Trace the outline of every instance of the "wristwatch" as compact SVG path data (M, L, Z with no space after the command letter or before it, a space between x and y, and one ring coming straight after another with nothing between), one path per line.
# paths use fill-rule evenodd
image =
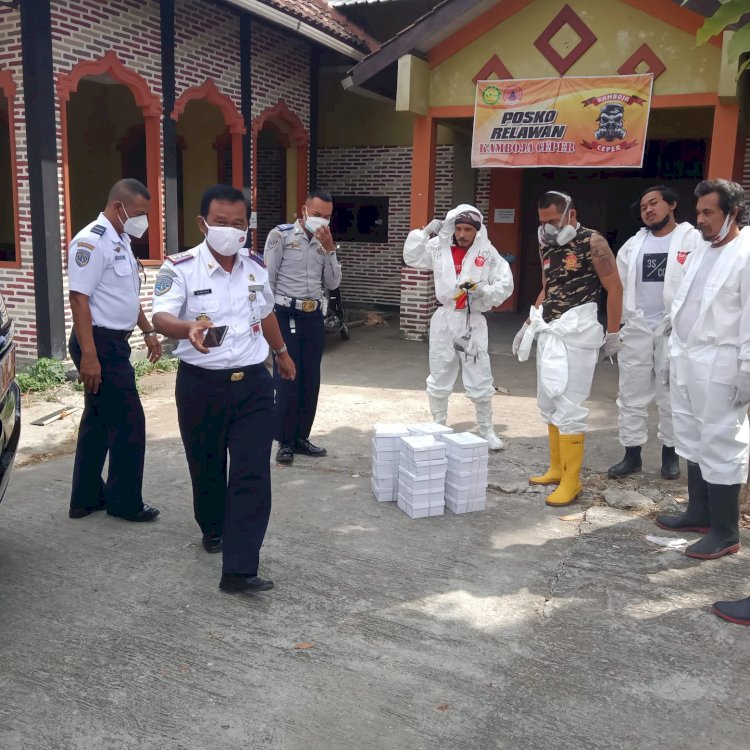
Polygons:
M144 331L142 334L144 338L152 337L156 337L158 335L156 331L155 330L151 330L149 331Z
M287 346L285 343L281 348L277 349L272 349L272 352L274 356L280 355L281 354L287 351Z

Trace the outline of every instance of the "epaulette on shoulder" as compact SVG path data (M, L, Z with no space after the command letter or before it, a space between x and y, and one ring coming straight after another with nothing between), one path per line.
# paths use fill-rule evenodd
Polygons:
M196 256L190 251L186 251L171 255L167 255L165 259L174 265L181 263L194 258Z
M97 225L92 226L89 231L93 234L100 236L100 237L104 235L106 231L106 227L102 225Z
M265 268L264 257L258 253L254 251L249 251L249 258L262 267Z
M291 224L287 223L288 224L281 224L276 226L275 228L281 231L288 231L294 228L295 225L292 222Z

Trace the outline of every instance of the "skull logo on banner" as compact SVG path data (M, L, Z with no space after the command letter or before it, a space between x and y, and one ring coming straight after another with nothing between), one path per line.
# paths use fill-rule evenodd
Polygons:
M607 103L601 108L597 121L599 126L595 133L595 139L611 142L618 139L623 140L628 132L624 127L624 105L617 103Z

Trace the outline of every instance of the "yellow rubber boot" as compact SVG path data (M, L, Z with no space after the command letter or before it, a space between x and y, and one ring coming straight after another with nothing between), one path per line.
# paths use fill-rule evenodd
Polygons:
M583 461L584 447L584 434L561 434L559 438L560 452L562 467L562 478L557 489L548 496L546 504L552 506L564 506L570 504L578 495L582 488L580 477L580 473Z
M559 432L557 427L552 424L548 424L550 462L550 466L546 473L540 476L534 476L529 479L529 484L534 485L546 485L557 484L561 481L562 471L560 459Z

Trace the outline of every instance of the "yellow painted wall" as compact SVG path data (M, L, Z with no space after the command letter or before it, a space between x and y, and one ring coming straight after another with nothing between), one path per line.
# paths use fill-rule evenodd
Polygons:
M654 85L654 94L683 94L717 91L721 50L709 44L696 48L693 36L616 0L569 0L568 4L597 36L597 42L566 72L566 76L606 75L616 74L617 68L646 42L668 68ZM534 2L432 70L430 96L430 106L474 105L475 87L471 80L493 54L497 54L514 78L557 77L558 73L532 43L565 5L565 0L536 0Z
M98 213L105 207L109 189L122 175L121 158L118 143L134 125L143 122L142 114L129 90L123 85L108 85L84 79L68 101L68 143L72 230L74 234L97 217Z
M177 135L184 140L185 147L183 151L183 197L184 241L185 247L193 247L203 241L203 235L199 230L195 218L200 212L200 202L203 192L209 187L217 183L218 175L218 154L214 147L215 140L223 131L225 127L223 115L215 106L203 100L192 100L188 104L177 122Z
M393 103L382 102L344 91L340 81L344 76L341 70L334 72L326 71L321 75L320 94L321 106L319 120L319 148L363 146L411 146L413 131L413 115L406 112L396 112ZM438 129L438 142L442 144L453 143L452 131L441 125Z

